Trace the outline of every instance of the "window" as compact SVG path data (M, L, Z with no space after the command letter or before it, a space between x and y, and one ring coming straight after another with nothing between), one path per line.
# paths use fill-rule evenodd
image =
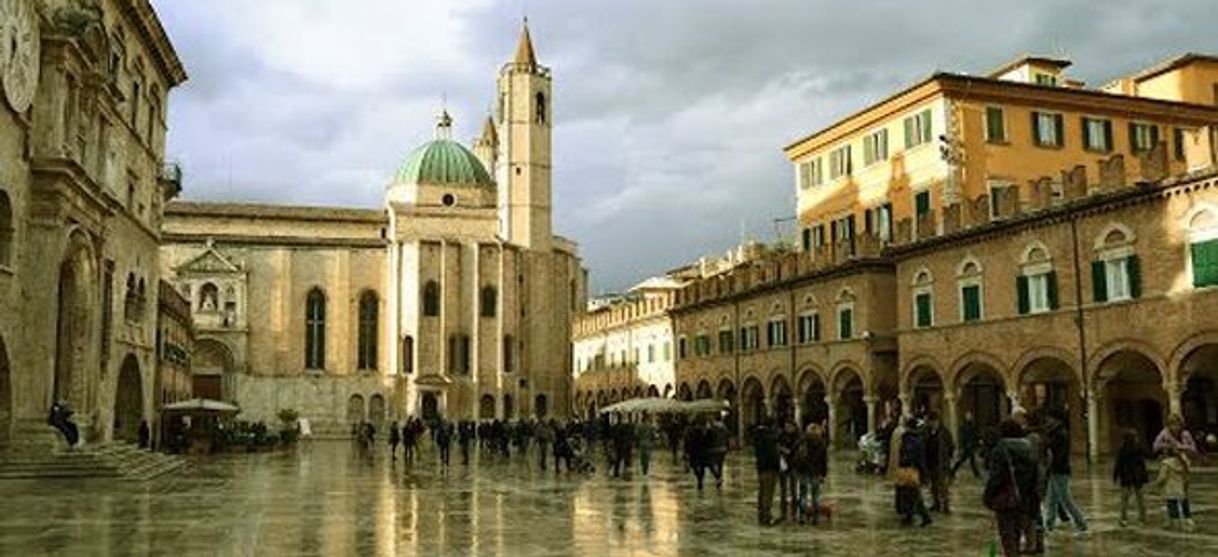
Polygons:
M818 186L823 183L823 176L822 159L818 157L799 164L800 187L804 189L811 187Z
M1185 128L1173 128L1173 156L1176 161L1183 162L1187 161L1186 150L1186 146L1187 134Z
M913 316L914 326L918 328L929 327L933 325L933 304L932 291L933 279L929 271L923 270L916 274L913 287Z
M801 230L801 246L803 251L810 251L812 244L812 229L806 227Z
M839 241L849 241L851 244L851 250L853 250L853 241L855 237L855 222L854 215L848 215L833 221L831 230L832 242L835 246Z
M1035 83L1042 86L1055 87L1057 86L1057 77L1051 74L1037 73L1035 76Z
M884 203L875 210L876 218L876 232L881 241L888 242L892 240L893 232L892 203Z
M710 337L705 334L700 334L694 337L694 347L695 355L700 356L709 356L711 353Z
M412 336L408 335L402 339L401 363L403 374L409 374L413 373L414 367L414 340Z
M665 341L663 344L663 358L666 362L671 360L671 342Z
M654 363L656 360L656 352L654 343L647 346L647 363Z
M544 124L547 119L547 101L544 93L538 92L535 96L535 123Z
M439 315L440 307L440 289L438 283L434 281L427 281L424 285L422 293L423 316L434 317Z
M718 335L719 353L722 354L731 354L734 350L734 340L732 331L729 329L719 331L719 337Z
M820 323L819 314L814 312L800 315L797 321L797 341L801 344L806 344L820 341Z
M742 327L740 331L741 343L741 351L746 352L756 350L759 348L759 328L755 325L749 325L751 326Z
M7 267L12 265L13 259L15 229L13 211L10 199L7 192L0 191L0 267Z
M924 190L915 194L914 199L916 219L920 219L930 212L931 204L930 190Z
M325 368L325 336L326 300L322 291L317 288L312 288L306 298L305 333L305 368L317 370Z
M811 243L812 247L817 248L824 246L826 242L825 237L825 224L819 224L811 227Z
M888 159L888 131L885 129L880 129L864 137L863 141L864 165L869 165Z
M1194 287L1204 287L1218 285L1218 218L1213 209L1203 208L1196 211L1188 220L1190 259Z
M786 320L782 318L772 320L767 323L767 347L779 347L786 346L788 343Z
M851 174L852 170L851 159L851 145L844 145L830 152L829 157L829 176L832 181Z
M1111 120L1103 119L1088 118L1084 117L1082 120L1084 148L1091 151L1106 152L1112 150L1112 129Z
M1000 107L989 106L985 108L986 134L986 140L991 143L1005 143L1007 140L1004 110Z
M1092 262L1093 298L1095 302L1100 303L1111 301L1119 301L1137 298L1140 293L1140 274L1139 263L1135 254L1130 256Z
M359 318L358 327L358 343L357 350L358 370L377 370L377 348L378 326L379 300L375 292L364 292L360 299L358 311Z
M839 323L839 340L847 340L852 338L853 334L853 307L839 307L838 311Z
M677 353L678 355L678 359L685 359L687 356L687 352L686 341L685 337L679 337L678 342L678 349Z
M1064 143L1063 118L1061 114L1050 113L1033 111L1031 114L1033 135L1033 141L1035 145L1043 147L1061 147Z
M905 147L908 149L931 141L932 133L931 113L930 109L926 109L918 113L904 118L904 133Z
M980 284L965 284L961 286L961 317L963 322L971 322L980 320L982 315L981 304L981 288Z
M480 315L483 317L495 317L497 312L497 289L493 286L487 285L482 288L480 298Z
M1139 153L1151 150L1159 141L1159 135L1158 128L1155 124L1137 123L1130 122L1129 125L1129 132L1130 150L1134 153Z

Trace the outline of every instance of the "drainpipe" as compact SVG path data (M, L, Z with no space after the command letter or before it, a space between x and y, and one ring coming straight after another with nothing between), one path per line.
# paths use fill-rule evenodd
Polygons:
M1087 378L1087 348L1084 321L1083 300L1081 283L1082 275L1077 224L1077 216L1071 216L1070 221L1073 255L1075 302L1075 321L1077 332L1079 348L1079 359L1080 371L1083 378L1083 386L1086 414L1086 462L1089 469L1098 455L1097 443L1098 431L1098 423L1096 394L1092 384Z

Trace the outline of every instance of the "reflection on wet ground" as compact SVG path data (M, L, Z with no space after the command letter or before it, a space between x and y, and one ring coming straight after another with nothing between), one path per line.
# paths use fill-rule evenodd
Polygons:
M360 459L347 442L316 442L291 453L222 456L201 460L181 476L142 484L100 480L16 481L0 483L0 555L608 555L756 555L760 554L883 555L985 555L993 536L989 516L978 502L979 483L965 474L954 491L955 512L926 529L900 527L892 513L891 488L881 480L856 475L845 457L835 460L825 497L837 511L831 523L816 528L789 524L763 529L755 526L755 480L750 460L739 454L731 459L723 491L695 492L692 481L666 454L657 454L651 477L608 478L602 473L585 477L559 477L539 470L535 459L482 459L467 468L457 464L442 475L430 451L412 467L390 461L387 454ZM1051 540L1050 555L1202 555L1218 549L1218 474L1204 470L1194 477L1193 508L1199 526L1193 534L1163 530L1162 499L1149 493L1150 526L1123 529L1118 526L1119 501L1106 464L1075 480L1075 495L1091 519L1093 534L1079 540L1065 533Z

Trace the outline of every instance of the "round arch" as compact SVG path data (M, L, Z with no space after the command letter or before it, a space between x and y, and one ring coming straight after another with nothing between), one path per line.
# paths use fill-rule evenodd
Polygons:
M742 382L741 393L741 411L746 431L763 420L767 414L765 389L761 381L755 376L750 375Z
M1152 345L1138 339L1124 338L1109 342L1093 352L1089 360L1089 367L1087 376L1097 386L1112 379L1111 375L1117 371L1110 366L1106 366L1114 356L1123 353L1136 353L1145 358L1153 365L1163 379L1167 379L1163 371L1168 369L1166 362Z
M786 377L780 373L775 373L771 381L769 392L769 397L771 406L774 410L775 417L780 423L784 423L788 421L794 422L796 420L795 409L795 395Z
M59 267L57 299L57 313L55 363L51 392L52 399L64 401L80 415L87 415L93 409L86 396L91 380L88 354L93 346L94 315L95 301L96 268L93 247L86 234L75 227L68 234L63 257Z
M1218 331L1206 331L1194 335L1179 343L1172 351L1166 368L1175 380L1181 384L1187 381L1190 374L1197 369L1190 369L1185 365L1187 360L1192 359L1195 351L1208 345L1218 345Z
M191 357L192 396L220 400L228 400L232 398L232 374L235 369L235 360L231 348L223 340L207 337L196 340L195 349Z
M363 396L359 394L352 394L348 399L346 414L348 424L353 426L362 422L365 420L365 401Z
M956 422L961 423L967 420L972 422L982 431L996 429L998 425L1011 411L1011 402L1007 395L1008 389L1008 381L1000 360L991 354L977 351L969 354L957 360L952 376L952 392L957 393L956 408Z
M943 415L943 401L946 393L945 384L942 373L939 368L924 364L912 368L906 376L906 392L908 393L911 407L907 412L915 414L932 411Z
M141 423L145 420L144 407L143 381L139 362L134 354L127 354L123 360L120 369L115 394L113 439L131 442L138 441Z
M1169 406L1169 402L1164 385L1163 369L1154 356L1139 350L1135 344L1111 345L1100 351L1096 360L1094 378L1097 392L1102 393L1101 432L1098 439L1101 449L1106 447L1109 452L1115 451L1120 445L1121 430L1133 429L1146 446L1150 446L1154 438L1163 427Z
M695 399L708 399L714 397L714 392L709 380L704 378L698 382L695 394Z
M687 382L681 382L677 390L677 400L688 401L693 400L693 393Z
M829 394L833 420L829 425L831 438L839 448L852 448L857 446L857 441L867 430L867 413L865 401L866 385L863 374L854 365L838 365L831 374L832 380Z
M828 418L828 404L826 400L828 393L827 384L819 368L807 365L799 375L797 396L800 397L800 411L801 427L813 423L825 424Z
M658 387L654 384L649 384L647 392L647 397L652 398L657 398L661 396Z

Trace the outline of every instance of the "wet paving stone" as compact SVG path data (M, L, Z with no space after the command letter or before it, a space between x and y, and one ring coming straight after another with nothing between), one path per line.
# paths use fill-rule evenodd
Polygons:
M0 555L173 555L330 555L685 556L800 555L878 556L882 555L983 556L995 538L991 517L979 503L980 482L964 474L953 488L954 514L937 516L930 528L902 528L892 511L892 486L880 478L855 475L846 455L836 458L823 496L835 511L833 519L816 527L788 523L769 528L756 526L755 479L750 459L738 453L730 458L723 490L695 491L692 478L665 453L657 455L650 478L637 473L623 479L542 472L532 453L525 459L477 458L469 468L456 463L444 474L429 450L411 467L386 455L360 456L349 443L316 441L291 452L201 458L179 476L138 483L98 480L9 481L0 483ZM1119 495L1105 463L1075 477L1074 495L1091 521L1091 535L1076 539L1066 529L1050 538L1048 555L1155 556L1187 557L1218 554L1218 471L1201 468L1193 477L1192 503L1198 528L1190 534L1166 530L1161 496L1148 491L1149 525L1119 527Z

